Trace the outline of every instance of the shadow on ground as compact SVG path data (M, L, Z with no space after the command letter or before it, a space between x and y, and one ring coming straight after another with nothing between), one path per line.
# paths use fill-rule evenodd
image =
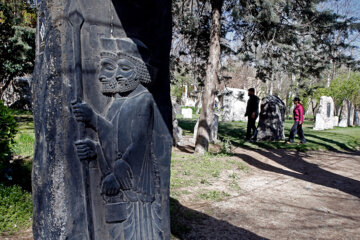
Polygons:
M360 181L359 181L333 173L323 169L315 164L307 162L304 158L306 157L306 153L290 151L288 150L273 150L267 151L259 149L253 151L271 160L295 172L276 167L258 160L248 154L236 153L235 155L251 165L262 170L282 174L316 184L335 189L354 196L360 198ZM356 154L359 155L360 153L351 152L353 153L346 154L342 153L342 159L340 160L352 159L352 155ZM319 153L323 155L327 153Z
M12 160L8 167L3 170L4 172L1 176L0 182L8 186L14 185L18 185L19 186L24 190L28 192L31 192L32 188L31 183L31 179L32 163L28 158L24 158L18 157L17 158Z
M172 235L178 239L185 240L205 240L209 239L214 240L240 240L244 239L261 240L266 240L266 239L251 232L247 230L233 225L225 221L220 220L212 217L203 213L193 210L181 205L176 199L170 198L171 220L171 229Z

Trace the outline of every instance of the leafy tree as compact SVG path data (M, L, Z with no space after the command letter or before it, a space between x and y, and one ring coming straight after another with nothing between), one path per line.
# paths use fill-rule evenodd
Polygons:
M348 105L348 109L352 109L352 105L356 107L360 106L360 72L352 72L350 73L343 74L331 81L330 87L326 88L321 88L317 90L317 96L319 97L324 95L333 97L334 101L338 108L343 106L344 102ZM349 111L349 116L345 116L348 118L348 125L353 125L350 121L350 110Z
M343 17L330 11L320 11L316 6L325 0L310 0L304 1L286 0L189 0L179 1L174 0L174 41L178 62L182 63L191 70L196 69L197 73L206 72L198 75L204 86L202 96L203 111L201 116L196 144L196 152L201 153L207 151L211 123L213 115L213 106L217 85L219 81L218 72L222 53L231 56L237 55L241 59L254 65L257 70L257 77L264 81L270 81L270 95L272 92L274 79L277 73L284 72L290 75L299 75L301 80L314 76L320 79L320 75L325 68L332 63L345 64L349 65L354 63L353 59L340 51L351 47L345 40L353 30L358 30L356 19ZM230 43L228 35L233 35ZM304 83L294 84L294 86L304 85Z
M237 17L234 25L243 29L239 37L242 41L242 45L241 50L243 54L243 59L254 63L258 71L258 77L264 80L273 82L274 73L281 71L300 75L300 79L305 79L309 77L315 77L320 78L320 74L331 65L339 66L343 64L349 65L353 65L357 63L354 59L344 53L343 49L354 48L346 41L352 31L358 31L359 27L356 19L339 15L329 10L325 11L318 10L318 4L325 1L318 0L300 1L291 0L289 1L272 1L244 0L238 5L234 11ZM269 93L272 93L271 87Z
M14 77L32 73L35 59L35 29L27 26L28 20L26 15L22 24L10 7L6 4L1 2L0 5L0 62L2 63L0 66L0 97L3 92L11 83ZM19 25L15 24L19 23Z
M11 150L10 146L13 141L14 138L17 130L16 129L17 124L14 118L11 114L8 108L0 101L0 173L4 168L8 166L11 155Z

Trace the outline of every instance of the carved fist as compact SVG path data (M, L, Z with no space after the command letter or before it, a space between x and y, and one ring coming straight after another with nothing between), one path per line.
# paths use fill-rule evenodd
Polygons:
M90 160L95 159L97 155L96 150L96 143L93 141L89 139L84 139L86 140L80 140L75 142L76 150L77 150L77 154L80 160Z
M102 183L102 193L107 195L109 196L118 194L119 192L120 187L114 175L112 174L110 174L106 176Z
M91 107L86 103L80 103L76 101L75 100L72 104L73 112L76 120L79 121L86 123L91 123L93 120L95 114Z
M121 189L126 190L128 190L132 188L133 186L133 175L132 170L129 164L125 161L121 159L120 159L116 161L114 165L114 173L118 180L120 185Z

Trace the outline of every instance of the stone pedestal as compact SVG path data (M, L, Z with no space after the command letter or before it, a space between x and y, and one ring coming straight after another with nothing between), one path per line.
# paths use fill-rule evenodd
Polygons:
M261 111L259 117L260 117L258 127L258 131L257 140L283 140L285 137L284 131L285 115L285 105L283 101L279 97L275 96L268 96L263 98L261 102Z
M246 111L247 102L249 98L246 90L239 89L233 88L226 88L223 93L222 100L222 106L223 110L222 121L226 122L237 121L247 121L247 117L244 116Z
M171 1L161 0L139 1L50 0L37 2L38 11L36 63L33 79L33 105L36 139L32 178L34 211L33 222L34 240L51 240L170 239L169 197L170 162L172 142L172 116L169 77L169 56L171 40Z

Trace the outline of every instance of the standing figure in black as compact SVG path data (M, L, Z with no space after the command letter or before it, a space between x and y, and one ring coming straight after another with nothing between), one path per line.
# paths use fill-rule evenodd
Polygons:
M164 240L161 215L161 206L162 202L160 184L161 184L159 164L162 158L162 153L158 154L154 146L157 144L160 118L156 104L151 94L143 85L151 82L151 66L148 62L150 54L146 46L137 39L123 38L117 39L104 37L101 41L103 49L100 55L100 69L98 77L103 95L110 96L111 100L104 113L96 112L90 105L84 102L80 103L74 103L73 110L77 121L83 122L97 133L97 140L83 139L76 143L78 159L91 161L96 159L102 176L100 185L105 213L102 217L109 226L111 236L107 240Z
M253 130L253 140L256 140L257 130L256 125L255 127L257 116L258 118L259 110L259 99L255 94L255 89L253 88L249 88L248 91L249 101L248 99L247 106L245 116L247 116L248 117L247 130L245 141L250 141L251 139L251 130Z

